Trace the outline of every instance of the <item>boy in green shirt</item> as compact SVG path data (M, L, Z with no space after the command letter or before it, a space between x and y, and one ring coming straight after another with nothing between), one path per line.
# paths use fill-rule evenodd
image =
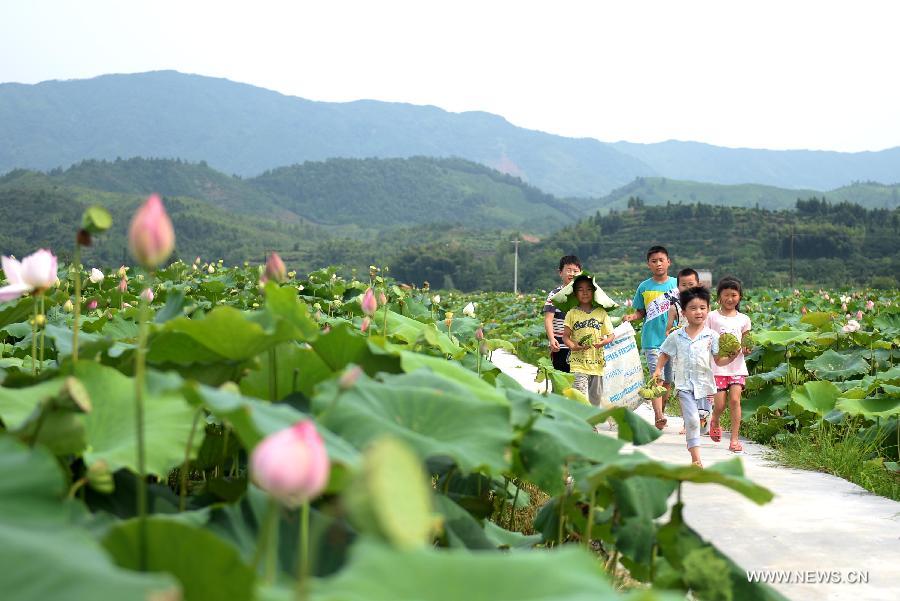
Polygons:
M580 275L573 280L573 290L578 304L566 313L564 325L563 341L570 350L569 362L571 371L575 376L574 387L587 397L590 403L595 406L601 405L605 361L603 348L615 339L612 323L608 314L595 300L596 286L588 275Z

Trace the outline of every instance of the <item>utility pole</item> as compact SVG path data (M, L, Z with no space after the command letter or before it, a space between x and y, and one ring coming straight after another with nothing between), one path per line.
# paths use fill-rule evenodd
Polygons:
M518 253L520 240L518 238L511 241L515 246L514 263L514 294L518 294L517 278L518 280Z
M794 225L791 226L790 243L790 288L793 289L794 287L794 248L795 230Z

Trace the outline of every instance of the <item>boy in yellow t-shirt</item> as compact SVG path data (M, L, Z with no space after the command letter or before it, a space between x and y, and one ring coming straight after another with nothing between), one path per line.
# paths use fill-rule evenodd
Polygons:
M595 284L588 276L578 276L573 283L574 293L579 305L568 311L565 318L563 340L570 350L569 360L571 373L575 375L574 387L587 397L592 405L599 406L601 402L605 361L603 347L615 340L611 319L605 310L594 303Z

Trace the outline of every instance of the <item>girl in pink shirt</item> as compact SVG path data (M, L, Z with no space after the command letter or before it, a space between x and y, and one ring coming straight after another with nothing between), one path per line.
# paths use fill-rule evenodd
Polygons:
M713 370L717 391L715 395L713 412L710 424L710 438L717 442L721 440L720 418L725 409L725 403L727 394L731 420L731 441L728 449L733 452L742 452L742 447L739 437L741 418L741 395L748 373L744 353L750 350L742 348L731 362L722 366L715 364ZM742 282L735 277L727 276L719 281L717 288L719 309L709 314L708 327L718 334L731 333L740 341L746 332L751 330L751 321L749 317L738 310L742 295Z

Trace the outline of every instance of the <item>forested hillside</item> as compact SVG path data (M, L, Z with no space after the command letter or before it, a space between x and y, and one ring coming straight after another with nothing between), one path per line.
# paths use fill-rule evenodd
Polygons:
M793 241L795 284L861 285L898 286L896 263L900 260L900 209L867 209L851 203L832 204L817 198L796 201L796 210L771 211L753 208L731 208L701 204L637 205L628 210L599 214L562 229L537 245L523 247L523 269L526 287L548 287L553 283L558 259L563 254L575 254L583 259L585 267L600 274L601 281L612 286L630 286L647 277L645 254L650 245L662 244L670 250L674 262L672 273L683 267L712 270L714 280L728 273L741 277L748 286L787 286L790 279L791 237Z
M584 209L593 210L627 209L638 199L645 205L661 205L669 203L697 203L778 210L783 209L793 209L798 198L823 197L832 202L848 201L869 208L894 208L900 205L900 184L886 185L873 182L861 182L828 191L805 189L789 189L757 184L745 184L725 185L651 177L641 177L600 199L584 199L579 203Z

